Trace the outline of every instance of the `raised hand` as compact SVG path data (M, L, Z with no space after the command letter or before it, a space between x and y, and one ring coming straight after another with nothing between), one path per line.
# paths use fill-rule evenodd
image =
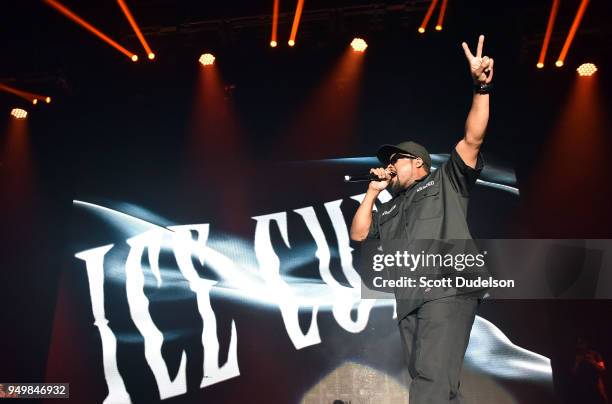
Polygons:
M484 42L484 35L480 35L479 38L475 57L471 52L466 42L462 43L463 50L470 66L471 73L474 83L481 84L487 84L491 83L493 76L493 69L494 59L487 56L482 57L482 54Z

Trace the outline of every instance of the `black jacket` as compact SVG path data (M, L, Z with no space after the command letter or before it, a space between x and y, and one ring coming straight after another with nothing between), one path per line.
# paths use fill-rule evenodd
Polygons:
M466 165L454 148L449 159L439 168L416 182L404 191L396 195L372 213L372 223L367 239L377 241L385 252L399 248L416 253L423 252L439 252L441 248L454 254L475 250L466 219L470 191L474 185L483 167L483 159L479 154L475 169ZM395 288L398 321L425 301L458 294L472 293L480 289L432 288ZM451 240L451 246L447 243L432 242L432 240Z

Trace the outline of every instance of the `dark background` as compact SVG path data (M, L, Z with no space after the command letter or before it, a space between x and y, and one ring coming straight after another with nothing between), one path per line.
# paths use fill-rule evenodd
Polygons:
M155 0L128 2L157 57L153 64L143 58L141 48L115 3L65 1L67 6L142 57L136 64L41 2L6 4L0 17L0 82L53 97L53 103L34 107L9 94L0 93L1 127L9 127L9 109L23 105L28 111L29 164L16 163L3 151L1 168L2 210L2 381L43 381L60 274L73 260L69 243L74 199L108 198L142 205L181 224L207 220L221 228L246 235L251 229L232 222L217 194L231 188L223 201L231 203L244 194L253 196L242 206L246 214L261 214L279 210L280 199L258 194L259 184L243 180L249 170L279 170L272 162L372 155L377 146L410 138L425 144L432 153L448 153L461 136L471 97L469 74L460 44L464 39L474 49L478 34L485 33L485 53L495 58L495 89L491 103L491 116L484 153L515 168L521 196L515 210L494 215L495 206L471 205L470 218L486 210L495 222L472 219L473 237L609 238L612 218L607 205L612 195L607 166L578 147L589 136L577 137L545 170L541 166L556 139L577 79L575 68L586 60L599 66L596 78L603 150L607 156L610 143L610 96L611 2L592 0L562 70L553 66L579 2L562 2L545 69L535 67L550 7L549 1L490 2L450 0L443 32L415 33L428 4L424 2L307 1L295 49L285 46L294 6L281 2L280 47L268 47L272 2L200 2ZM611 356L609 316L612 306L608 301L514 302L484 304L480 315L502 325L512 342L553 358L573 358L573 340L585 334L608 361ZM335 134L322 126L311 142L287 142L286 136L312 92L332 69L350 41L357 34L368 40L353 134L343 143L324 141ZM194 103L200 67L196 59L205 51L213 52L226 89L225 100L234 109L241 153L215 153L215 143L207 144L205 174L191 174L199 150L192 149ZM313 187L322 186L314 199L322 201L335 191L332 184L314 181ZM280 194L297 185L288 179L278 184ZM229 181L205 181L216 170ZM350 13L357 6L363 6L363 14Z

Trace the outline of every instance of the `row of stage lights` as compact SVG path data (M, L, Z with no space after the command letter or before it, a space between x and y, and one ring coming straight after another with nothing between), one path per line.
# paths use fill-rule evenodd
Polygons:
M365 51L368 46L365 40L361 38L354 38L350 44L354 52L361 53L365 52ZM216 57L210 53L205 53L200 56L198 60L201 65L206 66L210 66L214 64Z
M48 96L21 90L5 84L0 83L0 90L17 96L28 102L30 102L35 105L42 103L50 104L52 99ZM27 116L27 111L21 108L13 108L11 111L11 116L16 119L25 119Z
M366 41L361 38L354 38L350 44L352 48L355 52L364 52L368 45L367 45ZM270 40L270 46L273 47L277 47L278 44L276 40L272 40L271 42ZM295 46L295 41L290 39L287 43L291 47Z
M582 63L576 70L580 76L586 77L591 76L598 70L596 66L592 63ZM354 52L361 53L365 52L365 51L368 46L367 42L361 38L355 38L351 41L350 45ZM208 53L200 55L199 62L204 66L209 66L214 64L215 58L212 54Z
M593 63L584 63L576 69L579 76L584 77L592 76L598 69ZM351 42L351 46L355 52L364 52L368 45L362 38L356 38ZM205 53L200 56L199 63L205 67L214 65L216 57L210 53ZM27 119L28 112L21 108L13 108L10 115L15 119ZM50 104L51 100L51 97L46 97L45 102ZM34 99L32 104L36 105L39 99Z
M350 45L355 53L363 53L366 49L368 45L367 45L366 41L361 38L354 38ZM205 67L214 65L216 59L214 55L210 53L205 53L200 56L198 60L201 65ZM21 108L14 108L11 112L11 116L15 119L26 119L28 114L27 111ZM33 98L32 102L35 106L39 100L43 100L43 98ZM51 102L51 97L45 97L44 100L47 104ZM149 58L152 59L155 57L154 56Z
M42 1L104 41L128 57L135 63L139 60L139 56L128 50L62 4L55 0L44 0ZM566 56L588 4L589 0L582 0L560 55L555 64L558 67L562 67ZM154 60L156 56L145 39L124 0L116 0L140 42L149 60ZM557 12L560 0L553 0L553 4L549 18L546 33L537 66L540 69L544 67L544 61ZM40 101L51 102L51 98L15 89L0 83L0 89L17 95L31 102L35 105ZM287 43L290 47L294 46L305 0L298 0L289 39ZM278 47L277 36L279 5L279 0L274 0L271 41L269 46ZM421 34L425 33L428 24L438 3L438 0L432 0L424 17L417 31ZM442 0L435 28L436 32L442 30L448 0ZM578 67L577 71L580 76L591 76L597 71L597 67L591 63L584 63ZM363 53L369 45L361 38L354 38L350 44L354 52ZM205 53L200 56L199 61L203 66L212 66L216 60L213 54ZM16 119L25 119L28 113L24 109L14 108L10 114Z
M84 28L128 57L134 62L139 61L139 56L125 48L90 23L62 4L57 0L43 0L43 2ZM581 0L581 2L561 52L555 63L556 67L562 67L572 42L587 8L589 0ZM441 6L437 7L439 0L431 0L428 8L422 21L417 30L420 34L424 34L434 11L438 8L438 16L434 28L437 32L442 30L446 13L448 0L441 0ZM116 0L142 46L149 60L154 60L156 56L151 49L128 7L125 0ZM560 0L554 0L549 17L546 32L537 64L537 68L542 69L559 7ZM295 46L297 34L304 5L304 0L297 0L290 36L287 44L291 47ZM278 34L279 4L280 0L273 0L272 25L271 39L269 43L271 47L278 47L278 42L277 38Z
M43 0L43 2L99 38L128 57L135 63L139 60L139 56L128 50L97 28L64 5L56 0ZM126 3L125 0L116 0L119 6L144 49L149 60L153 60L156 56L146 41ZM16 95L30 102L35 105L43 101L48 104L51 102L51 97L28 92L11 87L0 83L0 90ZM24 108L13 108L10 115L15 119L27 119L28 113Z
M564 66L567 55L585 13L590 0L581 0L581 1L561 51L555 62L555 66L560 68ZM559 8L560 0L553 0L552 5L542 46L536 67L540 69L544 68L544 63ZM437 5L438 0L431 0L430 4L424 18L417 31L421 34L425 33L429 21ZM442 0L442 4L440 8L437 22L435 26L435 31L441 31L447 6L447 0ZM581 76L591 76L597 69L580 66L578 71Z

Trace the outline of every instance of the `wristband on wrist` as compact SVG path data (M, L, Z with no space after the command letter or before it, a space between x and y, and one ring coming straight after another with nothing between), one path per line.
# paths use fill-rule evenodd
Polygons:
M473 87L474 91L475 92L479 94L488 94L492 91L493 87L493 84L489 83L490 84L482 83L474 83Z

